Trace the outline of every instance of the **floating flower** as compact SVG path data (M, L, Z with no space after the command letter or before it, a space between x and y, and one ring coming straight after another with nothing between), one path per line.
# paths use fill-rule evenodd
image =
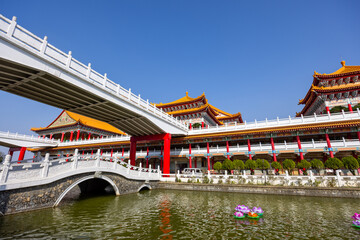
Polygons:
M260 215L261 213L261 216L264 212L261 207L253 207L252 212L258 213Z
M243 214L247 214L249 211L250 213L250 211L249 207L248 207L244 205L239 205L234 209L238 212L242 212Z
M360 220L360 214L359 213L355 213L352 217L352 219L356 220L354 221Z
M241 212L235 212L234 215L235 218L243 218L244 216L245 215Z
M360 220L356 220L356 221L351 222L355 225L360 227Z
M249 211L248 216L254 218L258 217L258 214L254 212L250 212Z

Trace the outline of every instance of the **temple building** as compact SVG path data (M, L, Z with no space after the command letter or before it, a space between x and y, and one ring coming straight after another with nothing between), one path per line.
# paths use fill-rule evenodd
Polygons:
M75 113L69 111L63 110L57 118L46 127L38 128L31 128L31 130L35 132L40 136L44 138L54 139L58 139L62 142L87 139L98 138L120 135L125 135L125 133L107 123Z
M211 105L203 94L195 98L189 97L188 93L183 97L172 102L155 104L161 110L189 124L189 133L184 136L171 136L167 133L162 136L143 136L137 137L123 136L123 132L106 123L64 110L48 127L31 129L43 137L60 139L60 143L57 147L33 149L34 154L40 152L43 156L47 151L52 156L71 156L76 148L84 156L94 155L100 148L102 156L112 158L114 155L125 161L131 160L132 165L150 166L163 169L165 164L172 173L185 168L200 168L204 170L211 170L216 161L232 160L263 159L281 162L286 159L292 159L296 161L318 159L325 161L329 157L357 156L360 152L359 144L360 138L360 121L357 112L353 112L352 107L360 101L360 96L358 97L360 66L347 66L342 62L343 67L334 73L330 74L321 74L315 73L313 83L305 98L299 102L305 105L304 109L295 118L291 118L249 122L244 122L240 113L230 114ZM340 117L329 111L339 106L347 107ZM170 157L165 160L165 149ZM102 140L101 136L107 137Z
M306 116L308 115L326 113L337 106L340 110L343 108L352 111L353 106L360 103L360 97L359 93L360 87L360 66L346 66L345 61L341 62L342 67L333 73L327 74L320 74L315 71L313 77L313 82L305 97L299 101L299 104L305 105L301 112L296 114L298 116L302 115Z
M229 123L243 123L242 117L240 112L235 114L231 114L221 110L209 104L206 98L204 93L198 97L194 98L188 96L188 92L186 92L186 96L172 102L155 104L157 108L161 109L165 112L189 124L190 128L198 125L203 128L207 126L211 126L222 125Z

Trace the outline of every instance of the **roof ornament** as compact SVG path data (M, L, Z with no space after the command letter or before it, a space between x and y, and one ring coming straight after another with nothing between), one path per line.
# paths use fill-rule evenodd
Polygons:
M188 96L188 91L186 91L186 96Z
M345 61L341 61L342 68L343 67L345 67Z

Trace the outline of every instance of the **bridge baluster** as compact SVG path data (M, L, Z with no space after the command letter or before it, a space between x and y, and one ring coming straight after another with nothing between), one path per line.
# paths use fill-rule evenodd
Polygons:
M40 51L41 54L45 54L44 53L47 47L48 42L47 41L47 36L45 36L43 40L43 41Z
M100 149L98 149L96 155L95 167L100 167Z
M73 158L72 169L77 169L79 154L78 153L78 149L75 149L75 150Z
M13 34L17 24L16 20L17 20L16 16L13 16L12 21L8 28L7 32L7 36L12 37Z
M42 177L44 178L48 176L48 172L50 164L49 162L49 158L50 154L48 153L45 154L45 159L43 163L41 165L43 168L41 176Z
M148 175L150 178L151 174L151 163L149 166L149 171Z
M138 168L139 172L138 175L140 176L141 175L142 167L142 163L140 161L139 166L139 170Z
M1 183L5 183L7 180L9 168L11 159L11 155L9 154L7 155L6 155L4 163L2 169L2 171L0 175L0 181Z

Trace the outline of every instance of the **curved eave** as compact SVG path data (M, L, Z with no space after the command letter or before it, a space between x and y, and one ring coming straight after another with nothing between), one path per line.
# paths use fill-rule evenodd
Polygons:
M188 98L188 100L185 100L179 99L175 101L168 103L163 103L155 104L156 107L161 108L173 107L181 105L190 104L201 101L202 101L205 105L207 101L206 100L204 92L203 94L195 98L191 98L186 96L184 96Z

